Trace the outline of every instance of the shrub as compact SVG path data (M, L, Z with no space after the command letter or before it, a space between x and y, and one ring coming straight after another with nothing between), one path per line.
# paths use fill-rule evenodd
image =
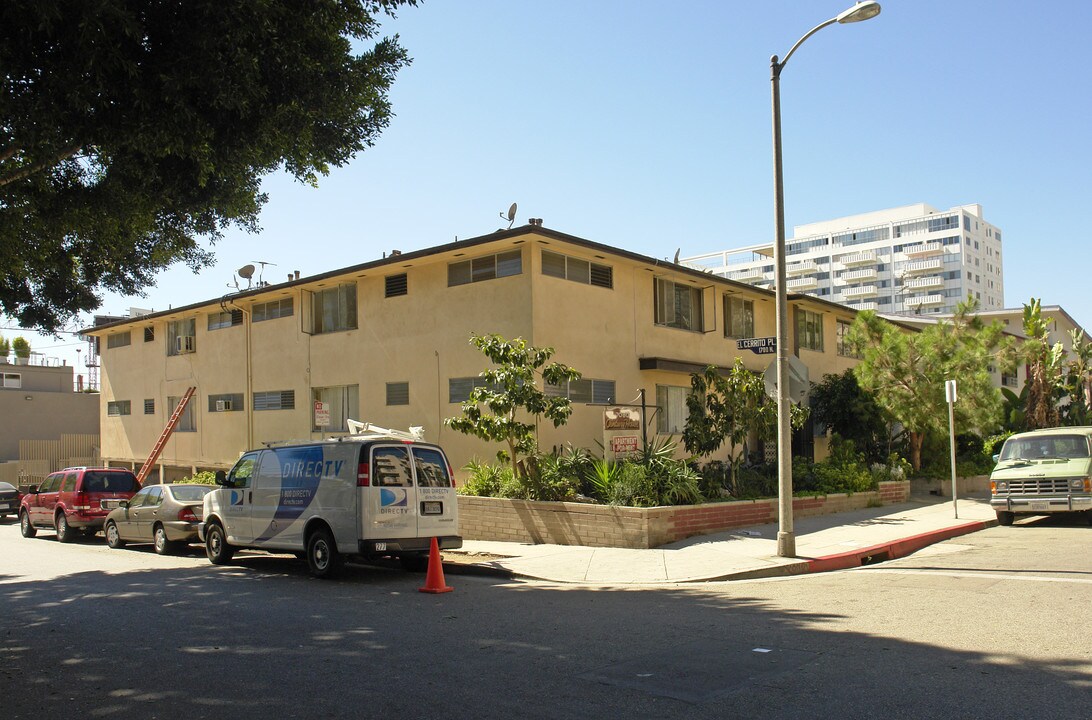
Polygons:
M202 471L181 480L179 482L184 483L188 483L208 485L215 485L215 471Z

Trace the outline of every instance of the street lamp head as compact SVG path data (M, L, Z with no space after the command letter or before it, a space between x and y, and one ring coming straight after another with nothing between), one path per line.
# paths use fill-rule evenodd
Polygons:
M881 10L880 4L874 0L866 0L863 2L858 2L852 7L842 12L836 17L836 21L841 24L854 23L870 19L880 14Z

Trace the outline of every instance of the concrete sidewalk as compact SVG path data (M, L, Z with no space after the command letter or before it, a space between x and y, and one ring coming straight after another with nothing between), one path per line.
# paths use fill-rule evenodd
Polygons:
M870 562L904 556L933 543L996 525L994 513L985 498L959 498L958 519L954 517L952 501L931 497L912 497L910 502L819 517L797 519L795 525L797 558L778 558L776 538L778 527L774 524L695 537L653 549L627 549L480 541L465 541L462 550L443 552L445 572L479 573L538 579L564 583L609 584L666 584L774 577L855 567Z

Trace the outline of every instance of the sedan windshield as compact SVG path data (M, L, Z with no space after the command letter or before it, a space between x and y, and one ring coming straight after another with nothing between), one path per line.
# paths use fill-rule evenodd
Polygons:
M1082 435L1053 435L1035 437L1011 438L1005 443L999 461L1050 459L1087 458L1090 456L1088 439Z

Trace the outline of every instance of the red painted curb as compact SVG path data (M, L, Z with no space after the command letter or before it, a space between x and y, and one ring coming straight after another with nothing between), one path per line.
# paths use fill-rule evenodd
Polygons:
M974 521L960 525L920 534L897 540L847 552L815 558L801 558L807 562L809 573L824 572L859 567L864 564L866 558L873 558L887 560L903 557L937 542L982 530L994 524L986 521Z

